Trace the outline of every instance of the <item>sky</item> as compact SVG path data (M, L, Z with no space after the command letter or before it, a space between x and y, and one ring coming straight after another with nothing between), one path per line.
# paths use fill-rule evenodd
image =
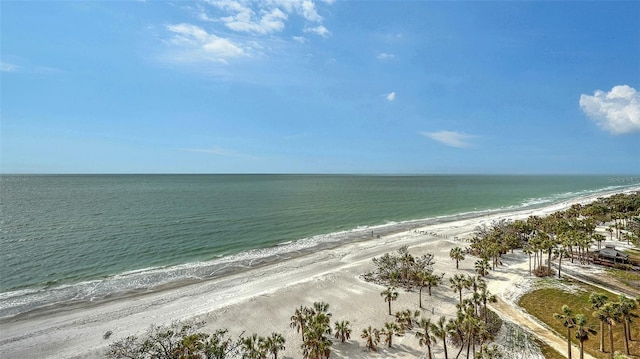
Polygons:
M179 1L1 1L0 6L0 172L5 173L327 173L394 174L640 174L640 2L608 1L526 2L522 1L478 2L293 0L211 0L201 2Z

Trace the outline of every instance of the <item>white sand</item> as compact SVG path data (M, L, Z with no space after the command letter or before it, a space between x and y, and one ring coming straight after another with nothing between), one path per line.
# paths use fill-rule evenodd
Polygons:
M574 204L592 201L597 196L591 196L541 209L499 214L428 226L417 230L440 235L423 235L410 231L338 247L212 280L191 285L123 299L1 323L0 340L0 358L52 358L101 357L110 343L129 335L141 334L152 324L167 325L176 320L198 319L207 321L206 331L226 327L234 337L241 333L268 336L272 331L285 335L286 349L279 358L301 358L300 335L289 327L291 314L301 305L310 307L314 301L329 302L333 320L349 320L352 325L352 338L346 343L334 342L332 357L339 358L382 357L415 358L422 356L425 348L420 348L412 332L403 337L395 338L393 349L383 348L381 342L379 354L366 354L360 334L363 328L370 326L381 328L384 322L394 320L387 313L387 306L380 294L384 287L362 281L359 276L374 268L370 259L408 244L411 254L431 253L435 255L435 273L445 273L445 285L434 289L432 298L428 296L425 289L423 295L424 316L437 318L441 315L454 316L457 295L448 288L448 280L455 272L474 274L473 265L476 258L470 257L460 263L460 269L456 272L455 263L448 256L450 248L466 244L453 238L468 238L476 226L504 218L519 219L533 214L544 215ZM515 283L528 274L527 256L521 254L513 256L489 276L491 292L502 296L513 290ZM392 303L392 310L418 309L418 293L401 291L398 300ZM103 339L103 334L108 331L114 332L108 340ZM433 353L442 352L442 346L438 344ZM458 348L449 348L456 353Z

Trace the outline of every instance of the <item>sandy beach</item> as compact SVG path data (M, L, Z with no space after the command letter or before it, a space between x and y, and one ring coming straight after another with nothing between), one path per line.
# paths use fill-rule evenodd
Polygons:
M534 215L544 215L570 206L574 203L585 203L603 195L599 194L539 209L490 215L428 226L325 250L198 283L99 303L94 303L1 321L0 358L102 358L109 344L126 336L141 334L153 324L167 325L176 320L198 319L206 321L205 332L225 327L233 337L255 333L266 336L273 332L282 333L286 340L286 349L280 353L279 358L301 358L300 334L290 328L290 317L299 305L309 306L318 301L329 303L333 321L350 320L352 327L351 339L345 343L333 342L332 357L338 358L391 357L402 358L418 358L424 353L413 333L394 339L393 348L384 348L381 342L379 353L366 352L360 334L363 328L370 326L381 328L385 322L394 320L387 313L387 306L380 294L384 287L363 281L360 276L373 268L371 259L406 245L414 256L429 252L435 256L434 273L445 273L445 284L433 290L433 297L423 293L423 317L454 316L457 297L449 288L447 279L456 273L473 274L474 256L462 261L457 271L448 251L455 246L465 246L464 240L470 237L477 226L504 218L517 219ZM505 258L504 265L489 274L489 290L507 302L524 277L528 276L527 256L517 252ZM401 290L398 299L392 305L393 311L418 309L418 291L408 292ZM109 339L102 339L107 330L113 333ZM438 353L442 347L438 343L433 353Z

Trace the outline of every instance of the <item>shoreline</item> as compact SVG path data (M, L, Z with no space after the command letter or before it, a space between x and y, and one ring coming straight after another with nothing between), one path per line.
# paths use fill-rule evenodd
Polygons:
M376 238L370 238L308 253L278 262L268 263L242 271L186 285L94 303L27 316L0 321L0 357L43 357L60 358L79 357L98 358L110 343L127 336L141 334L152 324L167 325L176 320L198 319L207 321L206 331L226 328L233 337L244 331L266 335L273 331L282 333L288 342L282 358L299 357L299 335L289 328L289 317L298 305L309 305L315 301L324 301L330 304L335 320L351 320L353 327L353 337L348 347L338 343L334 344L335 357L351 357L368 356L362 351L359 335L362 328L371 325L379 327L385 319L385 304L380 297L381 286L363 281L358 277L371 267L371 259L407 244L412 253L433 253L436 259L435 272L452 272L452 262L448 256L449 249L460 244L454 237L467 238L477 226L496 220L526 218L530 215L545 215L570 206L575 203L585 203L607 195L634 191L638 188L628 188L623 190L587 195L533 209L487 214L426 225ZM509 267L492 272L489 279L492 292L500 295L527 271L526 260L510 262ZM434 289L434 297L423 297L432 309L437 307L442 314L453 313L456 297L444 286ZM414 338L403 337L396 340L397 347L393 353L400 357L411 357L421 350ZM417 294L403 291L394 307L398 310L417 305ZM473 260L469 258L460 263L460 272L473 272ZM108 330L114 334L107 341L102 337ZM418 228L426 234L415 233Z
M450 223L488 216L541 210L549 207L562 206L566 203L584 198L588 201L613 194L640 190L640 187L628 186L621 188L610 186L597 190L582 191L577 194L570 192L557 194L558 198L554 200L550 197L529 199L521 204L512 206L470 211L375 225L363 225L355 228L288 241L268 247L253 249L207 261L200 261L164 267L143 268L112 275L103 279L88 280L77 283L66 283L50 288L28 288L0 293L0 324L7 322L67 308L87 306L191 285L242 272L281 261L291 260L312 253L325 250L332 250L348 244L372 240L382 236L387 236L427 226ZM568 195L575 195L570 198L564 198ZM545 202L537 203L540 199Z

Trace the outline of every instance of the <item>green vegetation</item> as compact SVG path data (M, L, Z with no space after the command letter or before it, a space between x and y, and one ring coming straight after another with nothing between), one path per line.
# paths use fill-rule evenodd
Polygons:
M580 323L583 330L598 330L598 335L590 335L584 342L584 350L595 357L600 358L614 357L610 351L610 338L612 338L614 351L625 352L627 342L629 346L629 352L636 357L640 357L640 341L628 341L624 339L626 332L619 303L623 300L612 293L605 293L607 299L595 304L589 299L594 299L593 294L602 291L594 287L570 281L561 281L571 288L571 292L557 288L540 288L522 296L518 304L559 333L566 333L567 329L564 325L565 321L554 319L554 313L563 313L563 305L573 309L573 313L582 313L585 321ZM580 341L572 334L570 340L580 348ZM604 345L605 353L599 350L601 339L604 339ZM635 309L628 312L637 315L639 310ZM609 337L609 323L611 323L611 337ZM604 338L600 337L603 333L601 327L604 327ZM600 327L601 319L604 325Z

